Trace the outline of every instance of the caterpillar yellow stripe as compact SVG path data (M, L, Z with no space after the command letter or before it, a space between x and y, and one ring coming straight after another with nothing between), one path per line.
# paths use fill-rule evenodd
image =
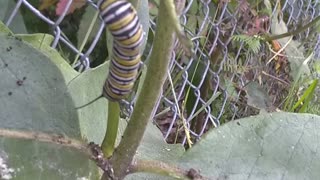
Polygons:
M113 43L113 48L112 53L109 73L107 79L103 88L103 96L112 101L118 101L125 98L131 91L137 76L140 64L141 58L140 48L143 42L143 31L142 26L138 17L137 13L132 4L125 0L104 0L100 6L100 14L109 31L110 31L114 38Z

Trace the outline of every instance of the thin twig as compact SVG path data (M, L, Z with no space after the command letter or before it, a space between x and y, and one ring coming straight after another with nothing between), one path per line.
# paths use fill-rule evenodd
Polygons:
M286 47L288 46L291 41L293 37L291 36L290 38L282 48L274 54L274 56L269 60L268 61L266 64L267 65L275 58L280 55L281 55L281 54Z
M269 74L264 71L262 71L262 75L263 74L276 80L281 82L286 85L289 86L290 84L281 79L276 77Z
M193 143L192 142L189 129L187 125L186 119L185 119L183 114L184 110L185 109L180 110L178 102L174 88L174 86L172 80L171 75L168 69L167 73L169 82L170 82L172 94L173 94L174 101L176 105L178 113L181 118L181 120L183 124L184 132L185 132L187 141L189 148L191 148Z

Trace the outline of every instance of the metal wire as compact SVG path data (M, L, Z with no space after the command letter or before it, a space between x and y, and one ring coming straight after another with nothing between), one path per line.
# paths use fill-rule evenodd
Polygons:
M180 54L178 50L174 52L173 53L169 71L174 82L174 92L170 91L171 85L167 81L162 97L159 101L158 109L155 115L154 119L162 131L166 140L170 142L174 141L186 144L186 133L189 133L196 140L200 139L203 134L211 127L216 127L220 125L223 118L227 113L231 113L229 120L250 115L250 107L239 105L241 98L241 90L231 96L235 98L230 101L230 95L225 86L226 80L221 74L225 69L226 64L235 62L243 59L243 54L248 51L244 43L240 43L235 49L231 43L231 39L223 39L227 32L229 37L241 33L238 29L242 12L238 9L233 12L228 7L228 3L222 2L214 6L212 1L196 0L187 0L185 8L180 18L182 24L185 29L186 34L192 41L196 58L189 58ZM100 20L100 26L88 49L84 52L82 52L64 36L60 26L63 21L67 16L67 12L71 5L72 0L68 1L67 5L61 15L55 20L49 18L42 14L37 8L33 6L26 0L19 0L5 23L8 27L14 20L22 5L32 12L32 13L51 27L54 40L51 46L56 49L59 43L64 44L72 52L79 55L78 61L74 64L74 68L81 71L89 69L92 61L90 57L102 35L105 26ZM290 28L296 27L302 22L306 23L311 21L320 15L319 0L286 0L282 5L281 10L286 17L286 25ZM309 29L308 30L295 36L297 41L313 37L313 43L309 42L308 47L313 49L315 59L320 57L320 36ZM228 77L230 82L236 82L240 89L245 86L248 81L243 73L231 73ZM247 57L243 62L243 66L255 65L254 61L268 54L262 51L257 56L247 53ZM200 18L195 29L190 29L188 22L190 22L194 11L193 7L196 2L199 8L195 16ZM219 48L221 52L221 60L218 64L218 68L214 70L210 67L214 64L210 61L211 55L212 57ZM133 97L131 101L127 101L121 102L129 115L132 111L136 97ZM202 88L208 83L212 92L203 98ZM201 128L197 130L190 128L194 125L195 119L201 117ZM193 107L187 109L186 103L187 99L193 97ZM201 67L201 76L195 78L195 67ZM88 0L87 4L97 10L97 6L94 1ZM156 26L155 22L151 20L151 29L153 33ZM188 128L186 131L181 125L182 121L186 122ZM254 73L252 78L257 78L258 73ZM179 49L181 44L177 43L176 48ZM235 57L228 56L231 51ZM273 14L276 13L276 5L273 10ZM178 103L175 102L173 93L177 99ZM146 58L150 55L146 52ZM178 109L182 110L180 115Z

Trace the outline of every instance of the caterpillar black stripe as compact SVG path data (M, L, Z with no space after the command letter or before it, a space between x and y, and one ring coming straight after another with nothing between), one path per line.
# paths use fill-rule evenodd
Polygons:
M111 60L108 77L103 88L103 96L107 98L112 101L118 101L125 98L131 91L137 76L141 58L140 48L143 42L143 31L142 26L138 17L137 13L132 4L125 0L104 0L100 6L100 12L104 22L114 38L113 43L112 57Z

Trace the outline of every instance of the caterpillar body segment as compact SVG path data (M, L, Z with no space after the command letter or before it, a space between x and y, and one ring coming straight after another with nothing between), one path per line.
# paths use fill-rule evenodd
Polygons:
M107 98L112 101L119 101L127 96L131 91L134 85L138 72L140 66L141 56L140 48L143 42L143 35L144 33L139 19L137 13L132 4L125 0L104 0L100 6L100 14L103 20L113 37L113 47L109 72L108 76L103 88L103 96Z

